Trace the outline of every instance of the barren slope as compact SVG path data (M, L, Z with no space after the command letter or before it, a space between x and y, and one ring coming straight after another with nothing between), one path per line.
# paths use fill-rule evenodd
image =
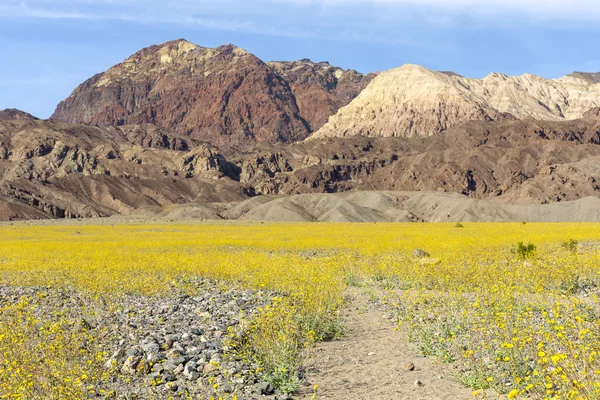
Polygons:
M600 120L597 109L583 119L572 121L514 121L494 122L472 121L447 130L443 134L420 139L355 137L344 139L332 138L288 145L261 144L250 148L224 147L218 148L169 130L151 125L131 125L103 128L52 121L24 120L0 121L0 194L3 204L2 219L49 217L89 217L131 213L139 209L190 214L189 209L169 208L179 204L194 203L194 215L213 217L230 208L228 218L280 219L283 214L299 220L417 220L425 218L405 208L387 207L388 200L378 197L380 205L374 206L352 197L317 197L277 199L265 206L265 198L255 198L239 207L220 206L215 208L209 203L226 203L247 199L257 195L285 195L386 190L460 193L474 199L493 199L505 203L540 204L575 200L600 194ZM453 218L468 211L452 208L448 213Z
M186 220L194 219L207 220L228 220L310 222L484 222L506 222L510 221L523 222L573 222L600 221L600 197L589 197L575 201L540 205L511 205L485 200L476 200L456 193L371 191L364 192L359 191L331 194L304 194L292 196L263 196L240 202L204 204L186 204L163 207L144 207L131 214L139 218L160 218Z
M59 218L107 216L115 214L126 214L144 205L163 205L196 201L231 201L245 198L243 190L238 183L230 179L218 179L232 173L231 167L213 147L164 129L149 125L100 128L58 122L18 120L0 122L0 198L2 205L1 219L37 218L42 216Z
M218 145L246 145L258 142L295 142L303 139L326 122L328 117L355 98L373 77L331 66L327 63L314 63L310 61L264 63L252 54L230 44L213 49L204 48L181 39L141 50L123 62L81 84L69 97L59 104L52 118L57 120L106 126L152 123Z
M7 120L17 120L21 119L32 120L36 120L37 118L30 114L26 112L16 109L12 108L14 109L8 109L0 110L0 121Z
M244 50L231 45L222 46L215 49L204 48L183 40L177 40L141 50L119 64L83 83L66 99L59 104L52 118L61 121L106 125L153 123L214 144L245 144L257 142L297 141L306 137L309 133L306 122L302 119L289 86L268 66L256 57Z
M531 118L556 121L581 118L588 109L600 106L600 84L596 82L591 74L585 75L568 76L557 80L548 80L528 74L516 77L510 77L503 74L493 73L483 79L470 79L458 75L431 71L416 65L407 65L379 74L358 97L332 117L324 127L312 135L311 139L330 137L345 137L359 135L371 137L421 137L434 135L468 120L505 120L513 117L519 119Z
M290 62L269 62L268 64L290 85L302 116L308 123L312 132L321 128L327 121L330 116L335 114L339 109L352 101L366 86L374 78L375 74L364 75L353 70L345 70L333 66L326 62L316 63L306 59L300 61Z

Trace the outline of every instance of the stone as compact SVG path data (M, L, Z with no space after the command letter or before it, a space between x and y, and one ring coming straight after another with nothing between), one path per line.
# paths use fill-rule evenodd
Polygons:
M210 374L213 372L218 370L217 366L213 365L215 364L208 363L210 364L206 364L203 368L203 373L206 375Z
M176 381L177 378L173 372L168 370L165 370L162 374L161 376L162 378L165 382L169 382Z
M415 249L412 254L414 258L426 258L430 257L430 254L427 252L421 249Z
M185 357L178 355L174 354L176 355L171 355L167 360L169 364L173 365L177 365L184 364L186 361Z
M267 382L261 382L257 385L258 393L261 395L266 395L266 396L274 394L275 390L275 388L271 383Z
M413 371L415 370L415 366L413 362L407 361L408 362L403 362L400 366L402 370L407 371Z
M176 383L172 382L170 382L166 384L166 388L171 391L174 392L178 392L176 391L180 388L179 387Z
M184 369L184 368L183 364L179 364L173 371L176 375L179 375L183 373Z
M422 387L425 385L419 380L415 380L414 385L418 387Z
M141 346L143 351L147 354L157 354L161 351L160 346L158 343L147 343L149 344L144 344Z
M200 336L203 334L203 330L199 328L195 327L191 329L191 332L193 335Z
M134 374L136 373L136 369L141 361L141 357L139 356L129 356L125 361L122 366L121 371L123 374Z

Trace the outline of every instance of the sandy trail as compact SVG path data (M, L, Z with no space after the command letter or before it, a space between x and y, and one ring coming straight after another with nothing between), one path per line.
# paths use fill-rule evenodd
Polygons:
M348 303L342 313L347 331L345 337L339 340L319 344L311 353L306 386L301 393L300 398L310 399L313 392L313 385L318 385L318 399L352 400L373 399L381 400L392 399L434 400L439 399L473 399L473 390L464 387L452 380L451 370L432 359L419 357L414 346L409 343L400 331L394 330L394 324L387 318L384 311L378 310L369 304L367 292L353 288L348 294ZM415 366L414 371L408 371L401 367L404 362L412 362ZM414 384L418 380L423 386Z

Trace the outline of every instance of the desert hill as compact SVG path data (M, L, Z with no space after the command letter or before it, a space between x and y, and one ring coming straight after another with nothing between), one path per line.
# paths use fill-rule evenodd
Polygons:
M14 109L8 109L0 110L0 121L15 120L25 119L26 120L36 120L37 118L30 114L26 112L16 109L12 108Z
M307 220L355 220L360 213L367 220L429 220L442 218L425 213L428 203L389 208L387 200L365 208L364 193L421 192L453 202L442 193L454 193L477 202L468 211L450 207L448 218L468 218L468 213L490 217L499 209L497 219L523 219L530 214L510 211L508 204L539 205L561 202L576 207L597 205L586 197L598 197L600 190L600 74L577 72L553 81L527 74L513 78L496 72L482 79L467 78L453 72L436 72L417 65L406 65L389 71L366 75L312 60L265 62L233 44L208 49L180 39L140 50L121 63L87 80L58 105L52 118L45 122L16 109L0 111L0 219L101 217L115 215L172 213L203 218L275 218L286 213ZM235 215L236 203L246 211Z
M152 123L216 145L246 145L258 142L295 142L303 139L326 122L327 118L358 95L371 78L353 71L346 71L323 63L317 64L306 60L296 63L266 63L244 50L232 45L225 45L214 49L201 47L182 39L142 49L121 63L81 84L70 96L58 105L52 119L68 122L107 126Z
M365 192L356 191L332 194L303 194L291 196L261 196L241 202L209 204L195 204L175 205L164 207L145 207L137 210L129 217L183 220L197 219L210 220L282 221L297 222L491 222L504 222L508 221L531 222L600 221L600 199L596 197L588 197L576 201L539 205L515 205L501 204L493 201L472 199L456 193L372 191Z
M490 199L504 203L540 204L574 200L597 195L600 190L600 119L598 110L592 110L581 119L570 121L470 121L435 136L414 139L353 137L344 139L332 138L285 145L264 143L244 148L228 146L218 147L161 127L149 124L100 127L54 121L22 120L0 121L0 217L4 219L51 217L93 217L132 213L143 207L165 207L185 203L204 204L237 202L263 195L283 196L361 191L413 191L458 193L474 199Z
M516 77L510 77L503 74L493 73L482 79L472 79L453 74L432 71L418 65L407 65L379 74L349 105L340 109L325 126L311 136L312 139L328 137L345 137L358 135L372 137L416 137L431 136L469 120L497 121L532 118L542 120L560 121L581 118L588 110L600 106L600 85L597 81L597 75L578 73L555 80L549 80L528 74Z

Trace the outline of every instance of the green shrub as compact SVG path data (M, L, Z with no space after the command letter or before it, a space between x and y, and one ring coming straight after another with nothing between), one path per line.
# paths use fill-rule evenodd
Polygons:
M512 249L511 252L517 255L518 258L523 259L528 259L534 256L536 248L536 246L532 243L528 243L526 246L523 242L519 242L517 246L517 247Z
M576 252L577 254L577 250L579 242L577 240L571 239L570 240L563 242L561 246L568 251L575 254Z

